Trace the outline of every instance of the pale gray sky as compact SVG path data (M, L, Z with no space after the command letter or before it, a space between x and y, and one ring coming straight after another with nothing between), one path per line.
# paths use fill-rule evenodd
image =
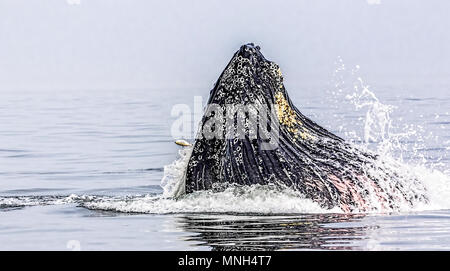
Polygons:
M306 80L325 80L331 76L336 58L340 55L348 65L358 64L369 77L384 76L399 77L403 79L422 77L428 81L437 76L446 77L450 76L450 1L442 0L381 0L376 5L377 0L244 1L240 0L155 1L145 0L80 0L80 5L69 5L78 0L0 0L0 90L23 89L76 89L80 88L101 89L115 88L210 87L234 52L242 43L253 42L260 45L266 57L280 64L286 77L292 84Z

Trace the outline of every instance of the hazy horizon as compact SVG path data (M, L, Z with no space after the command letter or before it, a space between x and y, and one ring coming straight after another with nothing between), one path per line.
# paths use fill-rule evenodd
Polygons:
M364 76L373 83L380 77L388 77L401 83L417 80L432 82L450 75L450 41L448 12L450 3L443 1L394 1L378 0L314 1L196 1L182 2L178 1L110 0L0 0L0 90L67 89L173 88L180 87L193 87L210 88L232 55L242 44L250 42L260 45L266 57L280 64L289 86L306 81L325 83L330 80L337 58L341 57L348 66L359 65Z

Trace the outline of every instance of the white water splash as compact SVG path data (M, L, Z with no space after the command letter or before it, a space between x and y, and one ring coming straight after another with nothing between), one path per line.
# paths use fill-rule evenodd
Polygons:
M0 209L17 208L33 206L48 205L59 205L71 203L74 203L81 198L73 194L69 196L12 196L0 197Z
M450 178L444 164L438 162L441 158L437 157L431 164L421 150L427 149L427 144L431 142L445 145L438 137L431 132L427 131L423 125L406 124L401 122L402 118L394 123L391 115L398 107L382 103L361 77L357 76L360 66L348 70L342 60L338 57L337 66L334 75L334 88L329 92L330 104L335 104L335 109L348 105L353 106L356 112L362 116L358 120L361 131L354 131L355 123L348 124L346 118L336 119L341 131L349 138L345 138L364 148L371 149L380 155L380 160L384 167L393 167L405 177L401 184L410 188L410 192L414 193L417 187L412 184L410 180L415 179L424 185L429 202L427 204L418 202L414 207L405 205L398 211L412 211L446 209L450 209ZM409 159L405 159L405 154L409 155ZM413 142L413 144L406 144L406 142ZM435 119L439 116L435 113ZM371 174L377 175L377 171ZM362 136L357 135L362 132Z
M262 213L266 214L287 213L321 213L325 212L332 213L339 213L342 211L338 208L325 210L316 203L309 199L304 198L301 194L295 191L287 189L281 189L269 186L253 185L248 187L231 186L220 192L209 191L199 191L184 195L177 198L164 198L160 196L147 196L143 197L126 199L99 197L82 203L83 207L99 210L114 211L130 213L151 213L156 214L179 213Z
M185 194L185 178L187 166L190 157L194 146L189 146L185 147L179 151L180 158L176 160L171 164L164 167L164 176L161 182L161 186L164 192L162 196L165 198L175 198L181 195Z
M427 148L427 142L439 142L439 138L431 132L427 132L423 125L406 123L401 118L394 121L391 115L399 107L382 102L358 74L361 68L357 65L349 71L340 57L336 62L337 67L334 72L333 77L333 88L328 91L328 98L327 103L334 106L334 110L338 112L340 108L354 108L354 114L361 116L355 121L350 121L344 117L336 117L335 121L339 127L340 132L345 135L345 139L358 145L363 143L363 147L375 151L383 156L392 157L408 164L410 161L404 159L404 154L413 154L409 156L415 160L419 160L421 165L428 161L427 160L424 153L418 151ZM409 141L413 141L415 144L404 144Z

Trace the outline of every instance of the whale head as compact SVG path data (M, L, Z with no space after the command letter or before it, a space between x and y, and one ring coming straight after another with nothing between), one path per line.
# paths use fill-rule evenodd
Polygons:
M342 139L314 122L300 112L290 99L283 83L283 76L280 68L275 62L267 60L263 55L259 46L250 43L241 46L231 59L222 73L211 91L187 167L185 177L185 192L189 193L199 190L213 189L231 184L240 185L259 185L276 184L297 190L307 197L327 208L338 207L346 211L355 209L366 210L368 204L364 197L370 190L389 205L395 204L379 185L383 180L391 178L394 174L386 171L379 181L369 178L365 173L368 168L373 167L376 156L351 146Z

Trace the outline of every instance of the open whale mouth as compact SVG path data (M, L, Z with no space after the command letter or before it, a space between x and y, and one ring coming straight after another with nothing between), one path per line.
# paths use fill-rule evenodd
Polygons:
M401 182L395 181L399 174L392 169L380 167L376 155L361 150L347 143L342 139L323 128L305 116L293 105L283 84L283 77L279 66L262 55L259 47L252 44L245 44L237 51L220 76L211 92L199 129L186 170L185 181L185 192L190 193L194 191L212 189L228 184L248 185L257 184L279 184L296 190L327 208L339 207L345 211L370 209L369 199L377 198L380 206L387 209L393 209L400 201L412 204L417 200L424 200L425 196L420 193L410 193L405 190ZM419 187L418 181L411 176L411 182ZM370 172L377 172L376 176Z

